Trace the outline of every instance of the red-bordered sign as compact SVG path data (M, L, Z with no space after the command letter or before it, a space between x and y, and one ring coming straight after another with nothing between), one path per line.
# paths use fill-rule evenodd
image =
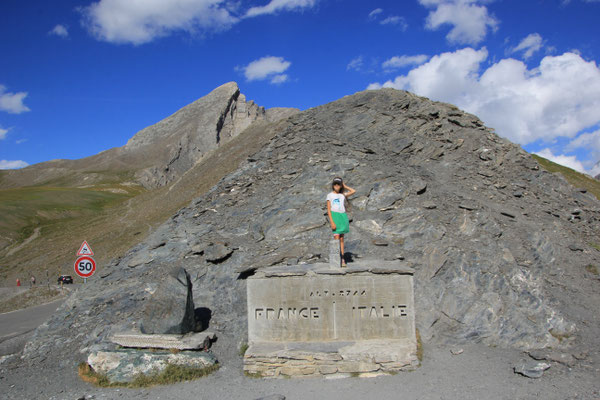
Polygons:
M74 266L75 273L79 276L83 278L87 278L93 275L96 269L96 264L93 258L89 256L81 256L75 261Z
M94 254L91 248L87 242L88 241L84 240L78 251L76 255L79 256L93 256Z

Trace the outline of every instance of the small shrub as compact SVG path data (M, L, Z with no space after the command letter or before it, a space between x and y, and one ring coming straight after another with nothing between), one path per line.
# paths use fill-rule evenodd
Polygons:
M248 343L245 342L240 345L239 354L243 358L246 352L249 347Z

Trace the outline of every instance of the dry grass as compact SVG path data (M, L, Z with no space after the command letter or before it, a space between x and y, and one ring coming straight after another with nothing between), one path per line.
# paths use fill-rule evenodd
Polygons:
M81 379L85 382L90 383L96 386L103 387L108 387L111 385L107 377L104 375L96 373L90 366L89 364L83 362L78 365L78 374Z
M422 362L423 358L423 345L419 330L417 328L416 330L417 350L417 354L416 354L419 361L420 362Z
M589 245L595 249L599 251L600 251L600 244L594 242L590 242Z
M598 275L599 273L597 266L590 264L585 267L585 270L594 275Z
M567 167L562 166L544 158L534 154L531 156L546 170L553 173L558 172L562 174L569 183L578 188L583 188L594 195L600 200L600 182L592 177L581 173Z
M130 382L126 383L120 382L111 382L105 375L97 373L86 363L81 363L78 367L78 374L81 379L96 386L103 387L119 387L136 388L149 387L157 385L165 385L197 379L206 376L220 368L218 364L207 367L199 368L168 364L165 370L147 375L139 374Z
M258 379L263 378L263 375L261 373L257 372L252 372L244 371L244 375L250 378Z

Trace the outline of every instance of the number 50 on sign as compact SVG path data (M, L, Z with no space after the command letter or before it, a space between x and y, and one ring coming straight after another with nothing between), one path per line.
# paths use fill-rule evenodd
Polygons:
M96 269L96 264L93 258L89 256L82 256L77 258L74 264L74 269L76 274L83 278L87 278L93 275Z

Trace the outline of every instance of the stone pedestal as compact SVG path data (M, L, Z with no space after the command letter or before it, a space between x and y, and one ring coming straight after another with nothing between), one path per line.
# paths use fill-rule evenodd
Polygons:
M413 270L401 263L374 260L348 264L347 268L331 268L329 264L317 264L264 268L247 279L249 347L244 356L244 370L248 373L266 377L289 376L326 376L387 373L415 367L418 363L416 355L417 346L415 332L413 286Z
M329 261L330 267L335 268L341 268L341 261L340 244L339 240L334 239L329 241Z

